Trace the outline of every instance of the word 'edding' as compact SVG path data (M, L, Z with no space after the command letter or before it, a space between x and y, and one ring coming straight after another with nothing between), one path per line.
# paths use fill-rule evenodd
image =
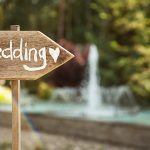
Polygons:
M46 68L47 64L47 51L52 58L54 62L55 63L56 63L60 54L60 50L58 46L56 49L50 48L48 48L44 47L38 50L35 48L28 48L28 44L26 41L24 45L23 44L23 40L21 37L20 42L20 47L15 49L13 49L13 42L11 39L9 43L9 48L4 49L0 48L0 59L4 58L5 59L9 59L13 61L15 59L20 59L20 61L34 61L35 63L39 61L37 60L43 61L43 62L42 66L36 67L27 66L25 63L23 66L23 68L28 71L36 71L41 70ZM24 52L23 50L24 47Z

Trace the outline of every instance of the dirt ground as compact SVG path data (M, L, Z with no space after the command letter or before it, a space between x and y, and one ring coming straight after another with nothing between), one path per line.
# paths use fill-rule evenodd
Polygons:
M53 135L42 133L38 133L34 131L30 132L24 131L22 131L22 150L136 150L136 149L124 147L119 147L112 145L105 144L97 142L90 141L86 141L84 140L71 137L67 137L59 135ZM4 128L0 127L0 150L11 150L11 129Z

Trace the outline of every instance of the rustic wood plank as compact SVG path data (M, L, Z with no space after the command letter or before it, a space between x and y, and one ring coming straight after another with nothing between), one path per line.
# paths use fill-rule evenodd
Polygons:
M20 80L34 80L39 78L44 75L60 66L68 61L75 56L62 47L45 35L39 31L0 31L0 79L13 80L17 79ZM44 62L44 52L39 50L43 48L45 48L46 52L45 56L46 58L46 67L43 69L35 71L30 71L26 70L23 66L25 65L31 68L37 68L43 66ZM55 63L54 59L49 51L50 48L54 50L55 54L54 54L57 58L56 62ZM58 58L56 55L56 49L59 49L60 52ZM17 49L22 49L17 52L13 52ZM35 50L31 51L32 48L37 49L34 51ZM36 62L34 58L38 58ZM42 54L42 57L39 56Z
M21 115L20 108L20 100L19 102L20 96L20 80L14 80L11 82L12 90L12 150L21 150L21 120L20 113ZM18 25L11 25L10 29L14 31L18 31L20 30L20 26Z
M15 80L11 82L12 86L11 84L12 88L12 150L21 150L21 125L20 110L20 100L19 102L20 94L20 82L19 80Z

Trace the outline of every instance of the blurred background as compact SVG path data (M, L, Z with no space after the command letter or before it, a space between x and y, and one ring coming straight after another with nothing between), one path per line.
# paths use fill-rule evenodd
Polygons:
M92 150L101 150L144 149L150 149L150 144L148 143L150 120L150 49L150 0L82 0L4 0L0 0L0 30L9 30L11 25L16 24L20 25L22 30L39 30L57 42L62 46L75 55L74 59L40 79L36 81L21 81L21 86L22 90L21 99L22 114L26 123L30 129L30 133L23 131L23 149L44 150ZM2 117L11 111L11 91L9 81L0 81L0 110ZM0 149L8 149L10 146L9 129L0 128L0 135L5 134L6 138L0 140ZM46 116L41 125L39 120L41 115ZM121 136L132 129L137 131L131 132L125 137ZM28 143L32 141L36 143L35 148ZM142 143L143 136L146 138L147 143ZM112 133L114 126L118 128ZM36 120L33 115L40 117ZM135 136L140 138L131 140ZM29 136L33 140L27 140ZM86 128L87 129L82 135L82 132ZM34 132L33 136L28 135ZM119 131L120 135L115 136ZM9 124L9 120L4 123ZM110 131L105 129L109 127ZM69 127L70 131L66 132ZM102 132L99 128L104 129ZM59 145L56 141L60 141ZM111 132L111 139L109 135ZM122 130L119 129L123 126ZM44 134L45 130L47 134Z

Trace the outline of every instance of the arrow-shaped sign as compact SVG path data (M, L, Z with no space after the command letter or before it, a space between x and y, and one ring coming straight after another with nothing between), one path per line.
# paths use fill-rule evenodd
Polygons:
M69 52L55 42L45 35L39 31L0 31L0 79L15 80L33 80L37 79L51 71L60 66L75 56Z
M21 130L20 107L20 80L34 80L39 78L51 71L60 66L75 56L63 48L55 42L42 33L38 31L20 31L20 26L18 25L12 25L11 27L11 31L0 31L0 79L8 80L12 80L11 84L12 88L12 150L21 150Z

